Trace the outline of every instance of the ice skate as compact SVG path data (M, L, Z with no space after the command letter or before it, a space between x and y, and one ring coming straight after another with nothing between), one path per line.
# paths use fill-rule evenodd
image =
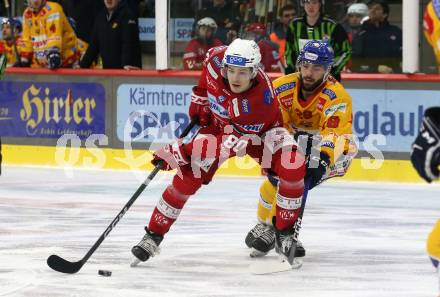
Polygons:
M150 231L146 227L146 233L142 239L138 244L133 247L131 251L135 258L131 264L132 268L142 262L147 261L150 257L154 257L157 253L158 255L160 251L159 245L163 239L162 235L155 234Z
M246 237L245 242L248 247L253 249L252 250L249 256L254 257L260 257L264 256L271 250L275 247L275 229L271 226L259 223L250 230ZM297 247L295 253L295 257L305 257L305 250L300 241L298 241Z

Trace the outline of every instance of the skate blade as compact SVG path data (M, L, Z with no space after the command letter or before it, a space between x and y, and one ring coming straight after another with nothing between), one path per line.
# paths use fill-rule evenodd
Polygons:
M252 248L250 253L250 257L253 258L257 258L262 257L264 256L268 254L266 253L265 253L255 249L256 248Z
M279 261L260 261L250 264L249 269L251 273L257 275L261 275L277 273L288 271L295 269L299 269L302 265L302 261L299 260L295 258L292 265L288 263L289 262L285 260Z
M142 261L137 258L134 258L130 264L130 267L134 267L138 266L139 262L140 264L141 262Z

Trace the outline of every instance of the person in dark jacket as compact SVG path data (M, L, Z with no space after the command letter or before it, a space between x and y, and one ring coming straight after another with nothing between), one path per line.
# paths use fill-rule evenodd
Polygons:
M57 2L59 2L62 6L65 13L67 17L71 17L75 20L77 27L77 37L86 42L89 43L91 38L91 34L93 29L94 22L98 14L104 9L104 5L102 0L61 0Z
M80 63L80 68L89 68L100 54L103 66L104 69L119 69L123 68L128 70L133 69L138 69L142 67L138 23L132 12L125 4L119 0L103 0L106 7L96 18L89 46Z
M400 71L400 65L402 58L402 30L396 26L392 25L388 22L388 18L390 10L388 5L385 1L379 0L374 0L369 2L369 19L362 24L361 30L357 36L353 41L353 71L389 73Z

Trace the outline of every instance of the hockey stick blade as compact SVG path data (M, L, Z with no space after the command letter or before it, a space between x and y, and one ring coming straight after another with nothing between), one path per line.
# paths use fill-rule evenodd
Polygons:
M260 261L250 264L249 269L252 274L259 275L263 275L283 272L298 269L302 266L302 261L295 259L292 265L287 261L286 260L278 261Z
M56 255L52 255L47 259L47 263L49 267L56 271L64 273L71 274L78 272L84 264L82 260L75 262L71 262L64 259Z

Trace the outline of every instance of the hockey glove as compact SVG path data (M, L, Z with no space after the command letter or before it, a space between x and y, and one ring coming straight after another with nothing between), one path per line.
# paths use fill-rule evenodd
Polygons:
M316 186L321 183L325 175L330 163L330 159L328 155L324 152L320 152L319 156L316 154L312 154L308 160L306 166L307 166L305 180L309 180L309 190L314 188Z
M434 108L430 108L425 111L424 118L422 122L420 131L412 147L411 160L414 167L417 171L419 175L429 183L439 178L440 174L438 166L440 165L440 107L436 107Z
M160 149L153 154L152 164L156 166L161 159L163 164L161 169L167 171L175 169L185 165L189 163L188 159L189 159L184 150L183 145L180 140L171 144L167 145L161 149Z
M196 86L195 86L192 93L191 98L191 102L189 110L189 115L191 119L198 118L199 122L198 124L203 127L208 126L210 122L211 118L211 111L210 111L208 99L204 93Z
M46 59L47 57L48 68L51 69L56 69L60 67L61 65L61 56L59 52L55 50L50 50L47 54Z

